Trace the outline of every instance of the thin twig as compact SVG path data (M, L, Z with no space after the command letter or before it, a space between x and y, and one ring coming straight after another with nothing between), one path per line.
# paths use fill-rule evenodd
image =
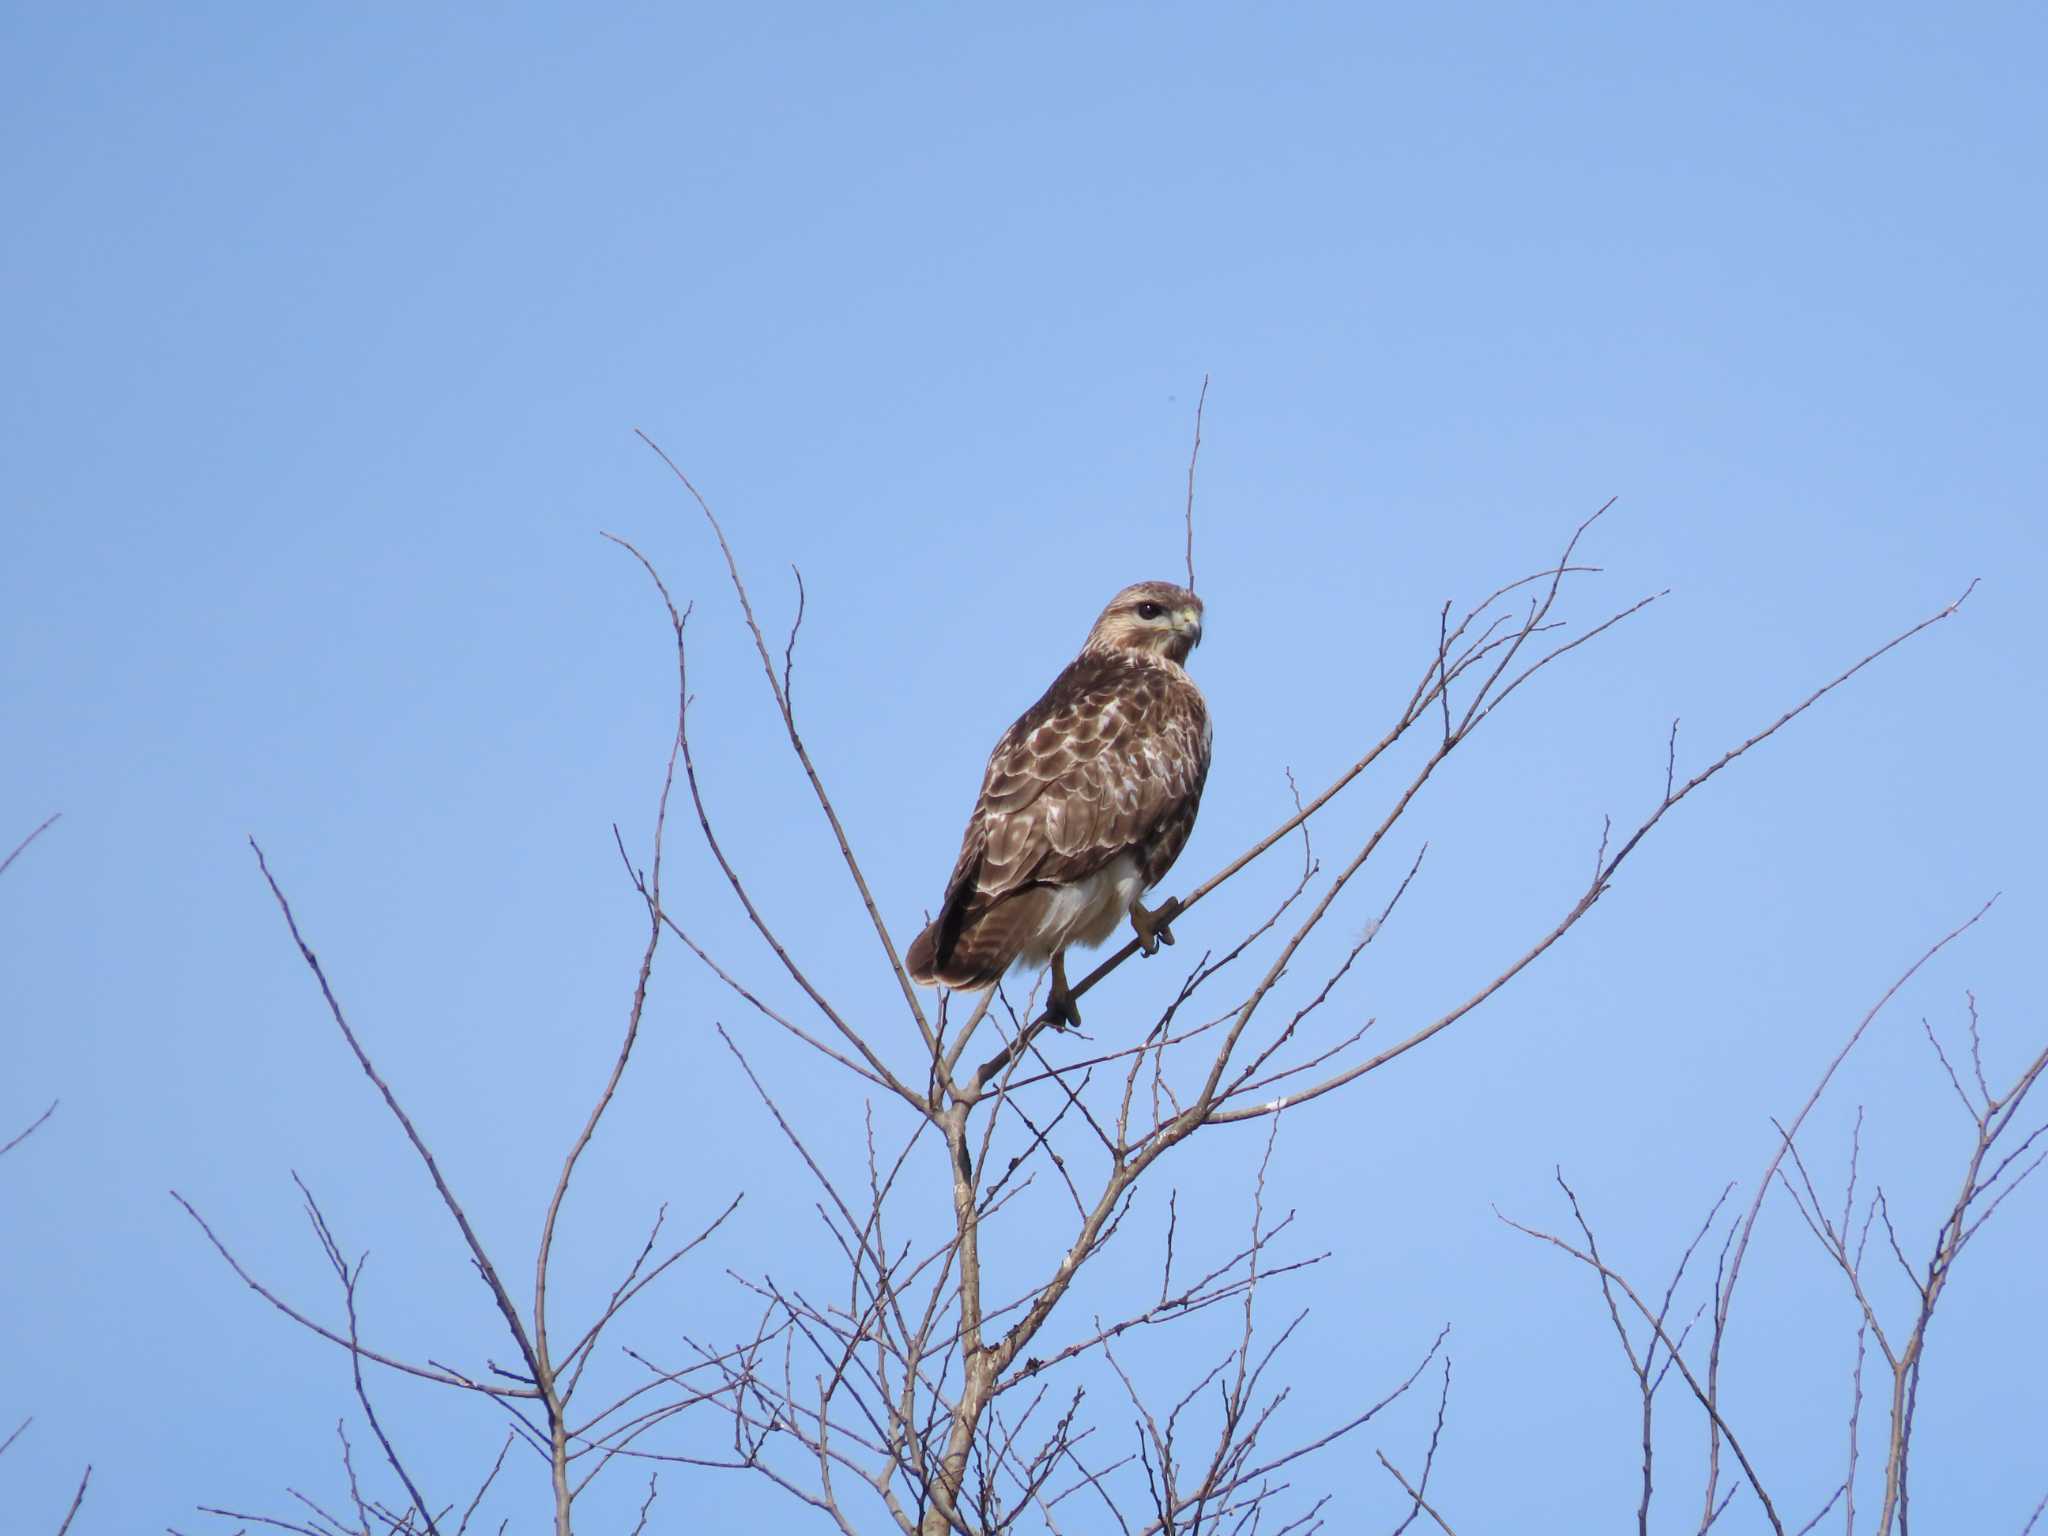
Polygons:
M85 1469L69 1507L56 1531L56 1536L66 1536L84 1499L93 1469L89 1463Z
M0 859L0 875L4 873L21 854L56 822L62 816L60 811L49 816L17 844L4 859Z
M1429 1515L1446 1536L1456 1536L1454 1532L1439 1512L1427 1502L1421 1491L1414 1487L1386 1456L1384 1452L1376 1448L1375 1454L1382 1465L1396 1480L1413 1501L1414 1505Z
M414 1508L426 1522L428 1536L440 1536L427 1502L403 1464L377 1416L366 1387L361 1368L362 1353L358 1339L355 1295L367 1254L350 1268L312 1192L295 1171L291 1176L304 1197L308 1217L323 1250L342 1287L348 1321L351 1367L355 1394L387 1460L412 1498ZM347 1443L344 1436L344 1456Z
M1187 473L1187 489L1185 514L1187 586L1190 592L1196 591L1193 555L1193 515L1196 469L1202 438L1203 416L1210 376L1205 372L1202 382L1195 418L1193 440Z
M30 1124L0 1148L0 1157L12 1151L51 1118L60 1101L55 1100Z

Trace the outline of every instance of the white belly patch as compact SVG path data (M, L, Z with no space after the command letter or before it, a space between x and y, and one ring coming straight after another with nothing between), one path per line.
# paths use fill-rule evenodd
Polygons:
M1085 879L1054 889L1040 925L1019 956L1019 963L1031 966L1044 965L1056 951L1075 944L1093 946L1104 942L1124 920L1143 890L1141 872L1133 854L1121 854L1101 870Z

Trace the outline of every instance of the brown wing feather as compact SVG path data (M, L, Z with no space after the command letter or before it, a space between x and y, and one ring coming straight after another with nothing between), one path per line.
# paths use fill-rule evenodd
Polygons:
M1087 878L1128 850L1139 855L1147 886L1162 878L1187 841L1208 766L1210 729L1200 693L1178 668L1135 656L1084 652L997 742L938 917L914 942L906 958L914 980L960 987L988 985L1008 968L1040 923L1052 887Z

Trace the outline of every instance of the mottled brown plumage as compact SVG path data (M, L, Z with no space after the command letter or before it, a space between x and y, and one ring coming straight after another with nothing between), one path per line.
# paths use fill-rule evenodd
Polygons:
M1211 727L1204 699L1181 665L1200 637L1202 605L1192 593L1168 583L1148 581L1122 590L1097 620L1080 654L996 743L937 917L911 944L905 960L915 981L964 989L990 986L1014 964L1054 964L1054 1014L1077 1020L1060 961L1070 943L1098 944L1129 916L1148 950L1172 937L1138 899L1172 867L1192 829L1210 759Z

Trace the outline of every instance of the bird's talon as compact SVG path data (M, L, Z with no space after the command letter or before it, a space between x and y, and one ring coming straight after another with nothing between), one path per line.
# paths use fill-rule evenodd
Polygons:
M1051 964L1051 976L1045 1013L1049 1023L1056 1029L1078 1028L1081 1022L1079 1011L1067 980L1064 964L1064 952L1054 955Z
M1133 904L1130 916L1142 953L1148 957L1157 954L1160 944L1171 945L1176 941L1168 925L1181 909L1178 899L1170 899L1155 911L1149 911L1140 904Z

